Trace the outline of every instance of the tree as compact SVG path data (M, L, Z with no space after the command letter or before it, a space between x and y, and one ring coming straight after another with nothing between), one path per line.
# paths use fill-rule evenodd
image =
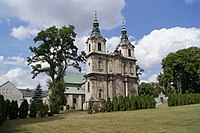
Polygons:
M32 102L30 106L30 112L29 117L34 118L35 118L37 113L36 106L35 102Z
M22 118L23 119L27 117L28 115L28 103L26 99L24 100L23 101L21 105L20 104L19 113L19 118Z
M17 101L13 101L12 99L10 110L9 117L11 119L16 119L18 117L18 113L19 109L18 110L18 105Z
M106 110L107 112L111 112L112 110L112 104L110 98L111 97L108 97L106 103Z
M3 121L4 121L5 117L6 113L5 115L5 107L4 96L0 94L0 126Z
M114 96L112 101L113 105L113 111L119 111L119 107L118 98L117 96Z
M33 102L38 103L42 103L43 101L41 85L39 84L38 84L35 90L32 98Z
M7 98L5 102L6 114L5 118L6 120L9 115L10 109L10 102Z
M65 85L63 81L59 81L61 82L53 83L48 83L50 84L51 92L49 96L50 108L52 112L56 114L60 112L60 106L62 105L66 105L66 98L64 94L65 89Z
M151 84L149 83L142 82L139 86L138 88L138 92L140 96L145 95L143 96L149 95L153 95L153 90L154 90Z
M74 26L70 25L68 27L64 26L63 27L59 29L54 26L51 27L47 29L40 31L34 39L33 39L35 43L41 42L39 43L41 44L37 47L32 47L28 48L35 54L32 56L28 57L27 62L28 60L28 65L30 65L32 69L33 78L35 78L38 74L42 73L46 73L50 78L52 82L55 82L63 80L63 77L65 73L68 66L72 66L80 70L81 70L81 67L79 66L79 62L83 62L84 60L85 53L83 51L80 56L77 53L78 49L74 44L76 33L74 32L75 28ZM41 63L45 63L48 65L44 65L47 67L42 67Z
M35 54L32 56L28 57L27 62L28 60L28 65L30 65L32 69L33 78L35 78L38 74L42 73L46 73L50 78L49 86L50 92L50 102L54 103L50 103L53 110L57 113L60 111L55 108L61 108L58 106L60 106L65 103L64 99L66 99L64 95L65 86L60 84L64 84L64 80L63 78L68 67L71 66L76 68L80 70L81 72L81 68L79 65L80 62L84 62L85 60L85 53L83 52L82 51L80 55L77 54L78 50L78 49L74 44L76 33L74 32L75 28L74 26L70 25L68 27L64 26L63 27L59 29L54 26L51 27L47 29L40 31L34 39L35 44L36 43L40 43L41 44L37 47L32 47L28 48ZM42 63L46 63L46 67L42 67ZM58 90L57 86L61 87L62 86L61 90Z
M196 47L189 47L191 48L181 49L174 53L169 53L166 58L165 57L162 61L162 65L163 73L161 73L158 77L159 83L166 89L171 87L169 86L173 86L176 91L176 93L190 93L188 92L196 93L200 93L200 48Z

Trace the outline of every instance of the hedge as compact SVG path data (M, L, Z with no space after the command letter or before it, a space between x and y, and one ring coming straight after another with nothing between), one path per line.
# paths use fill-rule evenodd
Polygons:
M112 102L109 97L107 100L104 99L101 101L100 112L104 112L121 111L125 111L129 110L129 111L133 110L142 109L150 109L155 108L156 104L156 103L153 96L148 96L148 95L146 96L130 96L132 97L126 96L128 97L121 96L117 97L113 97ZM88 112L90 115L92 112L91 110L95 108L96 110L96 106L93 106L94 104L93 105L89 103Z
M169 95L168 100L168 105L169 107L174 106L188 105L191 104L200 104L200 94L171 94L173 95Z

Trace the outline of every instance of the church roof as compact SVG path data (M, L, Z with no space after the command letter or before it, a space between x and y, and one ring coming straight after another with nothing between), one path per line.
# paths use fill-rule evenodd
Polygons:
M66 87L65 90L65 92L63 93L68 94L85 94L85 92L83 88L79 87Z
M34 95L34 91L36 90L30 89L26 88L28 89L20 89L18 90L22 92L24 97L32 97ZM42 97L47 97L48 95L48 90L42 90Z
M83 84L85 81L85 76L84 78L85 73L81 73L67 72L65 76L64 75L64 79L65 83L72 84Z

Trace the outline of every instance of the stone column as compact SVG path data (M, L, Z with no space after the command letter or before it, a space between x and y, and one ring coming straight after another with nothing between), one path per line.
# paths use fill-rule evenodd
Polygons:
M78 109L82 109L82 95L79 95L78 98Z

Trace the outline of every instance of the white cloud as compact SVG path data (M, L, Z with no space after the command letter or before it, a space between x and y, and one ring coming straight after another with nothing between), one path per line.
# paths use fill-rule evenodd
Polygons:
M185 3L188 4L192 4L196 2L199 2L199 0L185 0Z
M173 28L167 29L164 28L159 30L155 30L150 33L149 35L145 36L139 41L135 51L136 53L136 57L140 66L144 69L155 68L153 67L159 66L163 58L166 57L169 52L174 52L180 49L186 48L192 46L200 46L200 29L196 28L184 28L177 27Z
M17 65L22 66L26 64L26 61L23 57L19 56L11 56L13 57L8 57L4 59L3 63L6 65Z
M53 25L60 26L71 24L75 25L76 30L79 34L88 33L91 28L95 10L98 12L98 18L100 22L100 27L103 29L111 29L121 24L122 14L121 16L121 11L125 6L125 0L89 0L85 1L77 0L61 0L57 1L53 0L48 0L48 4L44 1L36 0L32 1L22 0L12 1L14 0L1 0L0 11L0 16L13 17L17 18L27 23L28 23L28 27L48 27ZM13 36L20 38L18 39L23 39L26 33L27 27L20 27L13 29L14 33L13 32ZM18 36L15 34L20 34Z
M0 68L3 64L4 56L0 56Z
M107 46L107 50L110 52L113 52L117 46L120 42L120 37L119 37L114 36L110 38L106 38L107 43L106 41Z
M148 80L150 82L158 82L157 78L158 74L154 74L150 76Z
M25 27L21 25L17 28L12 28L11 36L12 36L20 40L22 40L31 36L31 35L35 35L40 31L38 29L29 27Z

